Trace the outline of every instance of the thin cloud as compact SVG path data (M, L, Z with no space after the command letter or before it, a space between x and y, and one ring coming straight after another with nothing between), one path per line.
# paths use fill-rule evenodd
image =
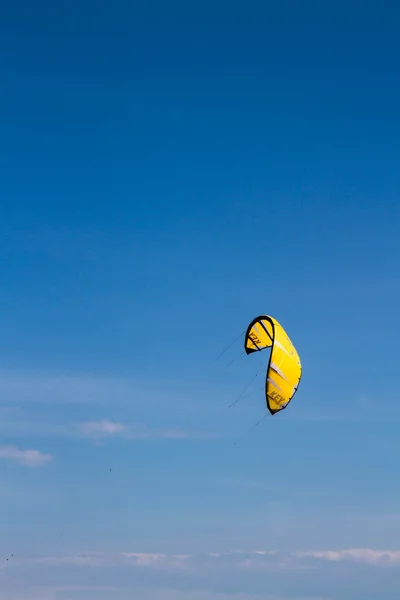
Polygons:
M123 552L111 555L99 553L84 553L71 555L51 556L32 559L27 559L27 563L43 564L49 566L58 566L69 565L79 567L103 568L120 567L179 573L229 570L238 570L280 571L284 569L291 571L302 569L317 568L320 562L339 562L358 563L378 568L388 566L395 568L400 566L400 550L378 550L366 548L355 548L353 549L309 551L305 552L282 552L274 550L234 551L212 551L204 553L191 554L183 553L177 554L138 552ZM16 561L15 566L24 564Z
M224 414L221 403L208 400L215 397L231 400L237 392L234 386L211 385L211 387L203 381L165 380L149 380L141 378L124 378L99 375L70 373L25 371L5 371L0 371L0 395L11 404L41 403L55 405L92 403L98 405L109 406L111 398L113 406L132 406L136 403L142 407L144 400L148 409L158 411L187 410L187 397L190 396L193 400L190 405L190 413ZM369 421L378 418L382 421L387 419L387 415L372 415L367 411L360 410L359 405L355 403L352 412L321 411L316 405L309 410L303 407L294 414L292 412L282 415L282 419L290 421ZM393 412L389 415L391 420L400 418L399 412Z
M184 431L176 428L156 429L150 428L143 425L131 425L106 419L96 420L79 423L44 422L24 419L20 421L8 421L4 420L0 422L0 435L4 438L23 438L27 436L41 438L65 438L84 437L99 441L119 437L132 440L171 439L213 439L219 436L211 434Z
M133 553L121 553L121 557L126 560L127 563L135 567L172 572L181 571L188 571L193 569L190 564L191 554L171 554Z
M34 468L35 467L42 467L51 462L53 458L51 454L47 454L35 449L22 450L14 446L0 446L0 459L5 459L13 461L25 466Z
M119 436L132 440L161 439L178 439L200 437L214 437L210 435L199 435L193 434L177 429L155 429L149 428L143 425L127 425L117 422L105 420L87 422L77 425L78 429L83 436L97 439L109 437L115 437Z
M367 564L373 566L400 565L400 550L375 550L367 548L353 548L355 549L333 550L328 550L307 552L298 554L299 557L309 557L332 562L347 561Z
M119 435L126 432L126 427L121 423L110 421L105 419L98 421L92 421L81 424L79 427L83 435L91 437L104 437L116 435Z
M81 554L54 556L49 556L37 558L26 562L31 562L48 566L54 566L54 567L70 565L70 566L99 568L100 567L110 567L118 565L117 557L109 556L97 553L79 553Z
M210 393L209 385L196 381L189 382L181 380L150 380L132 377L128 378L100 375L54 372L1 370L0 375L0 394L2 398L6 398L9 404L41 403L54 405L71 404L88 404L121 406L138 404L142 406L143 402L152 409L163 409L168 410L186 407L188 393L193 398L203 398ZM197 407L202 413L205 405L203 401L191 404L191 412ZM215 403L208 403L206 410L215 409ZM219 387L216 393L221 394Z

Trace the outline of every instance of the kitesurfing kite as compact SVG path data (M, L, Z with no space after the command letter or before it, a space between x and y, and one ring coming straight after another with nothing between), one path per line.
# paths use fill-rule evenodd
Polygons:
M262 315L254 319L249 325L245 334L244 346L246 355L272 347L266 375L265 390L266 401L269 412L273 415L286 408L296 392L302 375L302 368L300 359L296 350L284 329L272 316Z

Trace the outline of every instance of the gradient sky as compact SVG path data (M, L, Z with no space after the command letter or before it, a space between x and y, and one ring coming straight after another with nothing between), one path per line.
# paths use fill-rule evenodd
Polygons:
M400 206L400 8L396 2L163 2L17 1L0 7L0 203L0 600L398 600L400 592L400 410L399 406ZM228 408L266 360L265 354L231 360L242 353L241 338L219 360L215 358L260 312L274 315L284 325L302 357L303 379L291 407L248 431L265 413L261 375L249 391L259 391Z

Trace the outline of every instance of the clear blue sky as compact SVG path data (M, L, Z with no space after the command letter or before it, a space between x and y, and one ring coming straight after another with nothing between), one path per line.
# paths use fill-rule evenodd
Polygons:
M261 2L239 3L31 2L21 0L2 6L0 17L0 366L0 600L18 600L330 600L398 600L400 590L399 366L400 156L400 10L396 2ZM302 357L303 379L291 407L244 434L266 411L262 391L227 409L267 357L254 355L224 366L241 351L241 340L217 362L214 357L259 313L271 313L284 325Z

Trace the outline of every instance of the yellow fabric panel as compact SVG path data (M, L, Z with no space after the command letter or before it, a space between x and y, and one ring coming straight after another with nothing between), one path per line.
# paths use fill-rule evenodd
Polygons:
M292 398L297 389L300 381L302 368L299 356L289 337L283 328L275 319L270 317L274 324L275 333L273 347L271 354L269 367L267 375L266 391L269 405L271 412L275 412L283 409Z

